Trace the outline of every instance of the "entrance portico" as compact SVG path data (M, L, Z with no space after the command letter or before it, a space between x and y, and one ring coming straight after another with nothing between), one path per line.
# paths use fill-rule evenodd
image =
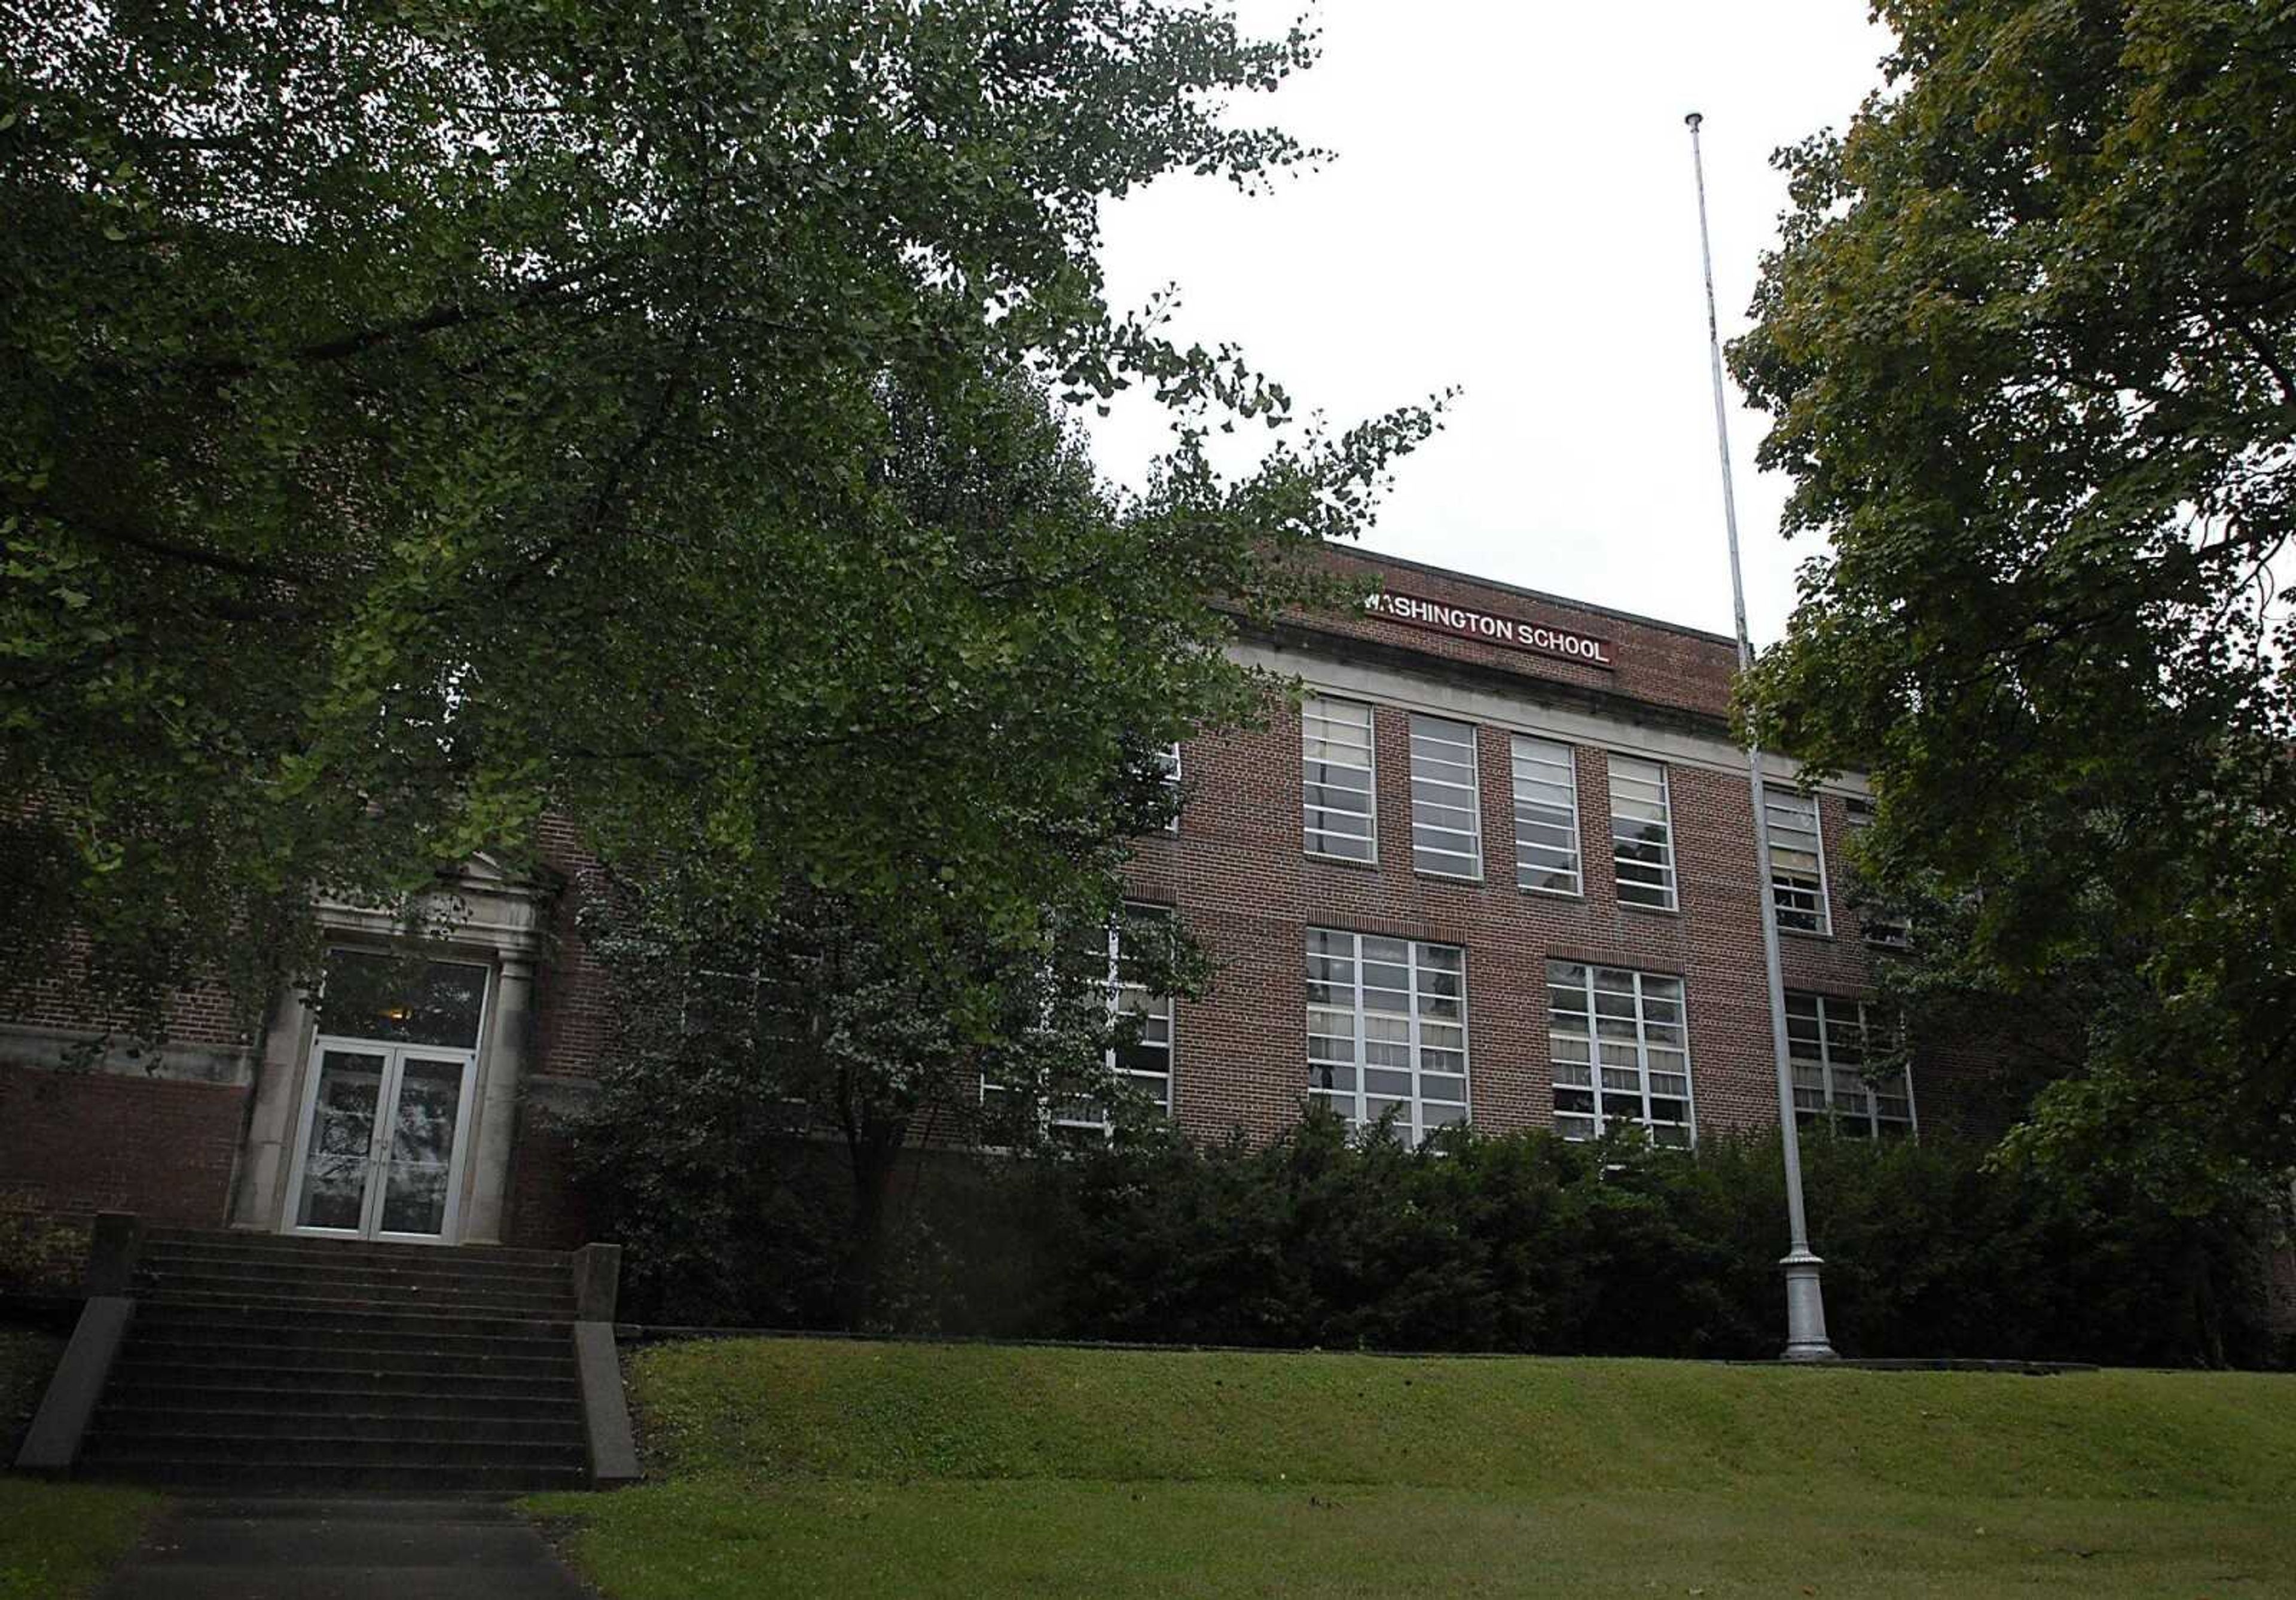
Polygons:
M263 1039L244 1160L232 1218L234 1227L316 1236L446 1244L501 1243L520 1089L531 1045L532 992L549 891L510 878L482 857L421 910L421 924L440 931L411 954L388 914L329 903L319 909L329 939L323 992L283 994Z

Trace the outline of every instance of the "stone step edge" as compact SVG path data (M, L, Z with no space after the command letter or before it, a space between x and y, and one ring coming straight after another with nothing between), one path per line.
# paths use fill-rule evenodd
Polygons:
M298 1254L373 1252L379 1257L401 1255L521 1265L567 1267L572 1252L486 1244L433 1244L358 1239L340 1239L290 1235L249 1229L201 1229L153 1226L142 1230L144 1250L175 1245L260 1250Z

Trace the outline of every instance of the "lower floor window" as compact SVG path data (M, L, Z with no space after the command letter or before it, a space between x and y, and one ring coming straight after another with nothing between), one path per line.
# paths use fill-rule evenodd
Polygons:
M1838 1131L1851 1136L1874 1137L1913 1133L1915 1124L1909 1075L1903 1061L1894 1061L1894 1030L1883 1027L1868 1001L1792 992L1785 997L1788 1041L1797 1119L1806 1126L1830 1118Z
M1310 1092L1358 1127L1391 1114L1398 1134L1414 1145L1439 1127L1467 1121L1469 1106L1464 953L1459 948L1313 928L1308 931L1306 953L1308 1054Z
M1682 980L1578 963L1550 962L1547 968L1555 1129L1567 1139L1592 1139L1628 1123L1642 1127L1660 1145L1688 1146L1695 1138Z
M1106 930L1106 964L1103 989L1110 1021L1122 1035L1108 1047L1103 1062L1111 1079L1145 1097L1160 1113L1169 1116L1173 1105L1174 1007L1171 995L1156 993L1142 978L1139 960L1128 948L1123 931L1127 923L1137 928L1160 923L1171 914L1161 907L1127 903L1122 917ZM1049 1120L1054 1129L1105 1136L1113 1125L1106 1095L1087 1093L1055 1098Z

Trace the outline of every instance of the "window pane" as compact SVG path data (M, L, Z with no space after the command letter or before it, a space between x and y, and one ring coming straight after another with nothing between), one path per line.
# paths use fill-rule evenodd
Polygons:
M319 1006L319 1031L335 1037L475 1049L488 974L485 966L340 948L327 952L325 979Z
M1512 742L1518 882L1521 888L1576 895L1582 890L1575 760L1569 746L1516 734Z
M1863 1000L1790 992L1785 996L1797 1111L1807 1120L1821 1115L1831 1117L1841 1132L1864 1136L1878 1132L1911 1133L1915 1124L1909 1075L1903 1062L1876 1071L1872 1065L1875 1056L1886 1060L1896 1049L1895 1041L1882 1032L1873 1008Z
M1817 797L1765 786L1765 808L1770 838L1773 896L1780 928L1817 933L1830 933L1830 909L1824 884Z
M1476 733L1471 725L1415 714L1409 720L1413 813L1414 866L1416 871L1448 876L1480 878L1481 870Z
M1435 1128L1466 1120L1468 1062L1464 951L1455 948L1324 930L1308 930L1306 952L1310 1003L1307 1012L1309 1089L1352 1123L1367 1127L1392 1108L1397 1136L1415 1144Z
M1373 717L1370 706L1317 696L1307 700L1302 708L1304 840L1307 852L1368 862L1376 859Z
M1642 1125L1660 1145L1690 1144L1693 1123L1681 980L1627 971L1552 961L1547 966L1555 1126L1562 1137L1592 1139L1621 1120ZM1601 1095L1594 1095L1590 1062L1599 1063Z
M1667 769L1659 764L1615 754L1610 758L1611 832L1619 898L1622 903L1669 909L1676 908L1676 892Z

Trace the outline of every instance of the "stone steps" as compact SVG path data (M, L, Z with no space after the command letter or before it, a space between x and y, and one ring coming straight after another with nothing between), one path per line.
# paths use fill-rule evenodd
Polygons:
M570 1259L550 1252L446 1249L160 1228L149 1234L136 1271L135 1313L79 1456L78 1470L90 1476L205 1488L499 1491L582 1485L589 1477L585 1425L572 1337L574 1301Z

